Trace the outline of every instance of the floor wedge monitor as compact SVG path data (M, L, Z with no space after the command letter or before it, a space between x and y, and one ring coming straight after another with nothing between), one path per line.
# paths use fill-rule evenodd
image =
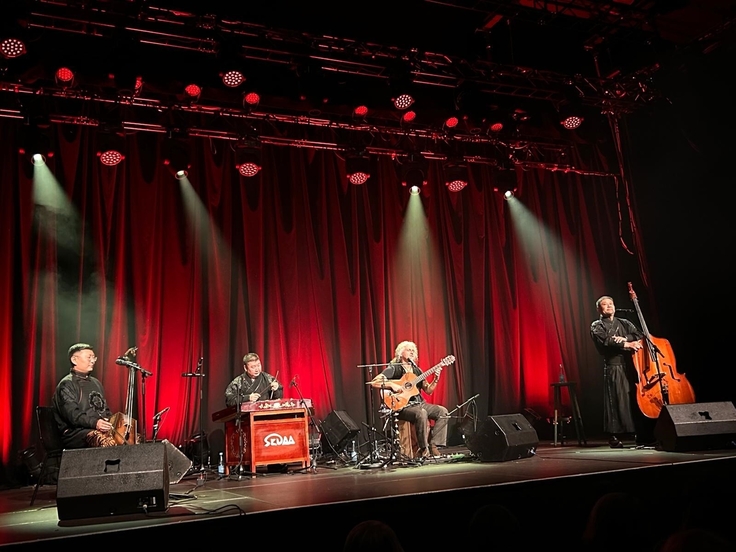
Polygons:
M61 458L57 488L57 507L59 520L65 520L164 511L168 507L169 484L169 468L167 460L167 447L162 441L132 445L122 445L113 447L74 449L64 450Z
M736 440L736 408L732 402L711 402L664 405L654 427L654 435L659 447L663 450L671 452L696 451L733 448Z
M530 457L535 454L539 441L537 433L530 423L522 414L513 414L490 416L476 427L475 432L465 436L466 445L471 452L484 462L513 460Z

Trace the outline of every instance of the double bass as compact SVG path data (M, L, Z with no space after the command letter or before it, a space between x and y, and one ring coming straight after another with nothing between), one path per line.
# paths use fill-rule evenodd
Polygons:
M634 353L633 360L638 375L637 392L637 403L642 413L649 418L657 418L663 406L669 404L695 403L695 393L690 383L683 374L678 373L673 350L668 340L652 336L649 332L631 282L627 284L630 298L634 304L644 336L644 347Z

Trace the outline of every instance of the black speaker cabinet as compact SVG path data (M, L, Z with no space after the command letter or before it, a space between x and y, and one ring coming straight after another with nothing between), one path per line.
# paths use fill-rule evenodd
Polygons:
M178 483L187 473L194 463L180 450L167 440L163 439L162 443L166 446L167 463L169 474L169 483L170 485Z
M533 456L539 443L538 435L530 423L521 413L514 414L490 416L478 425L474 433L466 434L465 439L467 448L483 462L514 460Z
M654 427L654 435L662 450L674 452L721 449L732 448L736 437L736 409L731 401L718 402L679 404L664 405Z
M322 427L323 437L329 442L323 443L323 452L328 453L333 452L338 453L342 452L345 447L361 430L345 411L331 411L323 423Z
M164 442L152 442L135 445L123 445L101 448L68 449L63 451L59 471L56 502L59 520L65 520L160 511L165 511L168 505L169 487L169 471L167 459L167 448Z

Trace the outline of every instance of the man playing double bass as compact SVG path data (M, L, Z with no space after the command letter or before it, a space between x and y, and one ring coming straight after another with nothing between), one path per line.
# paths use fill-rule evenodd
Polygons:
M610 435L609 444L611 448L623 448L623 443L619 437L628 434L634 434L637 447L651 444L653 440L652 431L647 420L639 410L636 399L636 385L638 378L633 360L633 354L643 348L644 334L630 320L616 317L614 301L611 296L602 296L595 303L600 318L591 323L590 334L597 350L603 358L604 382L603 394L604 400L603 423L604 431Z

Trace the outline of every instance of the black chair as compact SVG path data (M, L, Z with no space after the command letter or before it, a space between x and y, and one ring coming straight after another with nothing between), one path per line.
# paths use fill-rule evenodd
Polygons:
M44 450L44 455L41 465L41 471L36 482L30 504L31 506L34 504L38 489L43 483L45 478L49 475L49 467L52 460L55 460L53 466L58 466L58 462L62 455L63 449L63 445L60 432L54 414L54 408L49 406L36 406L36 417L40 441Z

